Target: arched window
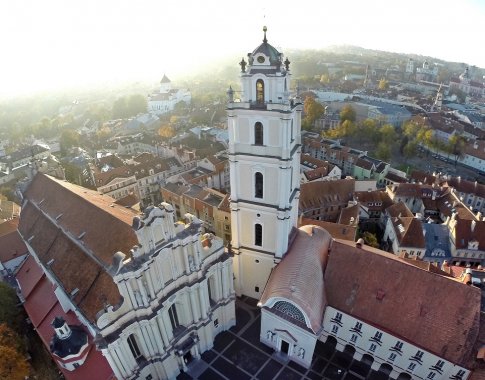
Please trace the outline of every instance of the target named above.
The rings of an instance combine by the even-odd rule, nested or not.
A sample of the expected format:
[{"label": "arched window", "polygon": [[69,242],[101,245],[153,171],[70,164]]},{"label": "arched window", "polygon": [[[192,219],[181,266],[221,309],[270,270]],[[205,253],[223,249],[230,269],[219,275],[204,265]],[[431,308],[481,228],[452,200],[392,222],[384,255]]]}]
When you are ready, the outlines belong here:
[{"label": "arched window", "polygon": [[256,172],[255,175],[255,197],[258,198],[263,198],[263,174],[259,172]]},{"label": "arched window", "polygon": [[174,303],[169,309],[168,312],[170,318],[171,326],[172,324],[172,329],[175,330],[179,327],[180,327],[180,323],[179,322],[177,313],[176,306]]},{"label": "arched window", "polygon": [[255,245],[258,246],[262,246],[262,225],[260,224],[255,224]]},{"label": "arched window", "polygon": [[133,356],[135,359],[136,360],[140,359],[142,356],[141,352],[138,346],[135,335],[133,334],[132,334],[128,337],[127,342]]},{"label": "arched window", "polygon": [[257,145],[263,145],[263,126],[261,122],[256,122],[254,128],[254,144]]},{"label": "arched window", "polygon": [[279,301],[274,304],[273,309],[277,310],[285,314],[291,318],[304,324],[305,324],[305,319],[302,313],[297,307],[292,304],[288,302],[283,301]]},{"label": "arched window", "polygon": [[264,102],[264,82],[262,79],[258,79],[256,83],[256,100],[258,104],[263,104]]}]

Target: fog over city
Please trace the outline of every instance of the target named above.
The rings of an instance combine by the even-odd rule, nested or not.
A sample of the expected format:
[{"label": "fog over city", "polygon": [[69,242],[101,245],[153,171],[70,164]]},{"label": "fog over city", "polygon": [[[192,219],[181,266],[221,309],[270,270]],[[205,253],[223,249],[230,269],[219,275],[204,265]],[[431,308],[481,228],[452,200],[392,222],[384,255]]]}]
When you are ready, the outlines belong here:
[{"label": "fog over city", "polygon": [[0,6],[0,29],[3,51],[0,95],[8,96],[81,85],[132,80],[143,81],[157,81],[164,72],[176,79],[226,57],[238,57],[253,48],[255,42],[262,38],[262,25],[268,25],[268,41],[285,51],[292,48],[315,49],[344,44],[402,53],[414,53],[485,68],[483,21],[485,17],[485,3],[478,1],[424,1],[391,2],[382,0],[369,2],[355,1],[324,2],[310,1],[296,2],[265,1],[223,2],[211,0],[203,2],[190,0],[171,2],[146,0],[138,1],[98,1],[24,0],[3,2]]}]

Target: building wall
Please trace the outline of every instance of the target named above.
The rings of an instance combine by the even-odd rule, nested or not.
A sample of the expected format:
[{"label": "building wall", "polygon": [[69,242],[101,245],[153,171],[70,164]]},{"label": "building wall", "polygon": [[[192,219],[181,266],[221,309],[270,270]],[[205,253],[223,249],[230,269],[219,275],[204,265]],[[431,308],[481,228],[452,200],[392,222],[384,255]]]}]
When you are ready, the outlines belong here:
[{"label": "building wall", "polygon": [[277,352],[281,352],[283,341],[289,344],[288,354],[288,358],[307,368],[311,366],[312,359],[317,339],[316,335],[308,331],[298,327],[268,310],[264,307],[261,311],[261,320],[260,341],[268,346],[273,348]]},{"label": "building wall", "polygon": [[323,325],[323,332],[319,339],[325,342],[330,335],[337,340],[337,349],[342,352],[346,346],[351,346],[355,351],[354,358],[360,360],[364,354],[373,358],[372,368],[378,370],[381,364],[386,363],[392,366],[391,378],[396,379],[400,373],[407,373],[415,379],[445,379],[454,378],[461,370],[463,379],[467,378],[471,372],[434,354],[417,347],[401,338],[393,336],[390,332],[385,332],[376,327],[359,320],[332,307],[326,307]]}]

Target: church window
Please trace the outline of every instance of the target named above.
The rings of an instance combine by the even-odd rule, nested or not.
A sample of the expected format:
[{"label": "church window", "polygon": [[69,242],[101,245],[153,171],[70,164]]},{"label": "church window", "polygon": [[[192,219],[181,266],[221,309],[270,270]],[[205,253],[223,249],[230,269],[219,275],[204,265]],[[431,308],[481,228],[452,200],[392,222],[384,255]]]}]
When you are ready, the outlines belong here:
[{"label": "church window", "polygon": [[134,334],[132,334],[128,337],[127,341],[132,354],[136,361],[137,360],[142,356],[142,355],[137,343],[136,338]]},{"label": "church window", "polygon": [[258,79],[256,83],[256,99],[258,104],[263,104],[264,102],[264,83],[262,79]]},{"label": "church window", "polygon": [[410,371],[413,371],[415,369],[416,365],[416,363],[410,363],[408,367],[409,372]]},{"label": "church window", "polygon": [[373,343],[372,343],[369,348],[370,353],[371,352],[375,352],[375,351],[377,347],[377,345]]},{"label": "church window", "polygon": [[257,246],[262,246],[262,225],[260,224],[255,224],[255,243],[253,243]]},{"label": "church window", "polygon": [[174,304],[169,308],[168,312],[170,320],[172,327],[172,329],[176,329],[181,326],[180,325],[175,304]]},{"label": "church window", "polygon": [[256,172],[255,175],[255,197],[258,198],[263,198],[263,174],[259,172]]},{"label": "church window", "polygon": [[254,128],[254,144],[257,145],[263,145],[263,126],[261,122],[256,122]]},{"label": "church window", "polygon": [[333,325],[332,328],[332,333],[337,334],[338,332],[339,327],[337,325]]},{"label": "church window", "polygon": [[297,307],[290,303],[285,301],[277,301],[273,307],[273,309],[277,310],[295,320],[304,324],[305,324],[305,319],[302,313]]},{"label": "church window", "polygon": [[257,285],[255,288],[255,292],[259,293],[259,288]]}]

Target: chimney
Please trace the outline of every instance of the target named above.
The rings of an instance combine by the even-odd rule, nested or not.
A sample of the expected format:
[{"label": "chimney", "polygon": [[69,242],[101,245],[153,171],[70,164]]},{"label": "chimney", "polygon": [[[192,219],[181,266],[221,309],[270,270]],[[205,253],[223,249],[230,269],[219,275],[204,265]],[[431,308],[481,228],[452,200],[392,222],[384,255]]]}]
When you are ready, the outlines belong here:
[{"label": "chimney", "polygon": [[467,285],[471,285],[472,283],[472,270],[469,268],[468,267],[465,271],[464,276],[462,282],[466,284]]}]

